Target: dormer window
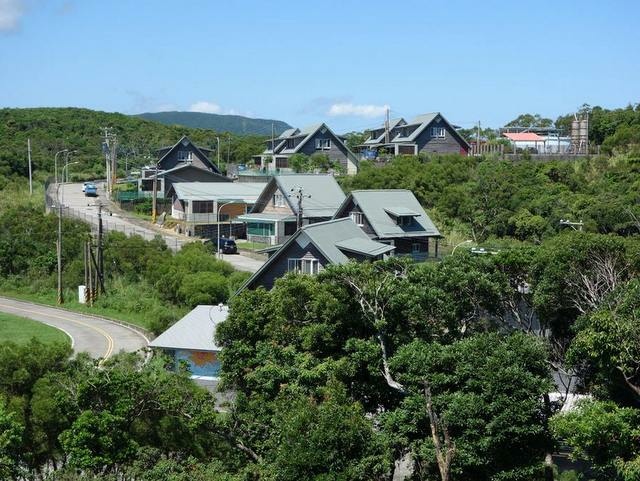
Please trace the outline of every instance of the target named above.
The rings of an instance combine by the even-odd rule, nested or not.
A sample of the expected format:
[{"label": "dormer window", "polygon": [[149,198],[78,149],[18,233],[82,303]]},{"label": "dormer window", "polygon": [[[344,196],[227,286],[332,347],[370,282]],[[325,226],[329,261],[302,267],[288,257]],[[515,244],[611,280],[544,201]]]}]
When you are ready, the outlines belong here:
[{"label": "dormer window", "polygon": [[399,218],[398,216],[396,221],[398,226],[405,227],[407,227],[411,225],[413,220],[413,217],[409,216],[400,216]]}]

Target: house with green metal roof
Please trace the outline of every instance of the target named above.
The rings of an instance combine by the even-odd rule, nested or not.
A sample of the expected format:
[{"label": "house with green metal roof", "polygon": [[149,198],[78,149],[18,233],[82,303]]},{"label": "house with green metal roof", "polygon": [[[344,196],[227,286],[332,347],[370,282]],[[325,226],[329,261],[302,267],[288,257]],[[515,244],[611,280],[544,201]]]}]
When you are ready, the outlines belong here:
[{"label": "house with green metal roof", "polygon": [[382,126],[371,130],[369,137],[356,149],[365,157],[371,157],[371,153],[375,155],[379,152],[395,155],[417,155],[421,153],[457,153],[468,156],[470,145],[460,134],[454,125],[450,124],[440,112],[434,112],[417,116],[409,122],[402,118],[394,119]]},{"label": "house with green metal roof", "polygon": [[247,240],[272,245],[281,244],[294,234],[297,229],[299,216],[304,225],[330,220],[345,199],[345,195],[333,176],[329,174],[293,174],[275,176],[266,185],[249,213],[239,216],[238,219],[246,223]]},{"label": "house with green metal roof", "polygon": [[252,208],[265,186],[265,183],[251,182],[226,182],[222,183],[208,182],[178,182],[171,185],[168,195],[172,201],[171,216],[178,221],[180,230],[185,234],[212,238],[222,236],[245,237],[245,223],[235,219],[239,216],[245,214]]},{"label": "house with green metal roof", "polygon": [[247,280],[240,290],[257,288],[261,286],[271,290],[277,278],[285,276],[288,272],[294,272],[312,275],[316,274],[331,264],[344,264],[350,261],[371,261],[380,260],[393,255],[394,246],[373,240],[348,217],[306,225],[297,231],[276,251],[269,258],[262,267]]},{"label": "house with green metal roof", "polygon": [[278,136],[266,141],[266,148],[260,155],[254,156],[254,162],[259,169],[265,172],[275,172],[280,173],[292,171],[289,164],[289,158],[295,154],[304,154],[310,156],[316,153],[324,154],[331,160],[339,163],[349,175],[357,173],[358,163],[357,158],[346,145],[342,137],[338,136],[324,122],[301,129],[294,128],[288,129]]},{"label": "house with green metal roof", "polygon": [[438,244],[441,234],[430,218],[411,191],[402,189],[389,189],[385,190],[357,190],[350,193],[335,213],[334,219],[351,218],[371,240],[395,246],[394,256],[409,256],[418,261],[425,260],[430,257],[439,257]]}]

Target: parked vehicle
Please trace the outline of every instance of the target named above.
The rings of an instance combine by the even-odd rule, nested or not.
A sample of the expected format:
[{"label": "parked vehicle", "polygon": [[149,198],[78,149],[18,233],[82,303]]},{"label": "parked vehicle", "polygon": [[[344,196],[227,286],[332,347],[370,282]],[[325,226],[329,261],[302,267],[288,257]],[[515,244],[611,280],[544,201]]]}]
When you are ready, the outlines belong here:
[{"label": "parked vehicle", "polygon": [[82,192],[84,193],[86,189],[87,185],[91,185],[93,183],[91,182],[84,182],[82,188]]},{"label": "parked vehicle", "polygon": [[218,249],[218,238],[209,239],[204,242],[204,244],[210,247],[214,253],[220,251],[224,254],[237,254],[238,250],[236,242],[232,239],[221,237],[220,236],[219,241],[220,249]]},{"label": "parked vehicle", "polygon": [[97,197],[98,195],[97,190],[97,186],[94,184],[90,183],[83,186],[83,190],[85,194],[85,196],[90,197]]}]

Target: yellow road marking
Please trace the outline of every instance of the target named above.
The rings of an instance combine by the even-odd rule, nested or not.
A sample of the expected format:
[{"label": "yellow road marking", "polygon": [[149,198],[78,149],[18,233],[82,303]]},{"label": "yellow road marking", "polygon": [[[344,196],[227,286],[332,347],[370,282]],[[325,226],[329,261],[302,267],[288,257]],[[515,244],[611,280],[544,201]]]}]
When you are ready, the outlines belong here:
[{"label": "yellow road marking", "polygon": [[56,314],[17,307],[9,305],[0,304],[0,307],[3,307],[20,311],[36,315],[42,315],[60,319],[84,326],[97,332],[107,339],[107,349],[103,358],[105,360],[109,358],[113,352],[114,346],[114,339],[105,331],[102,328],[74,319]]}]

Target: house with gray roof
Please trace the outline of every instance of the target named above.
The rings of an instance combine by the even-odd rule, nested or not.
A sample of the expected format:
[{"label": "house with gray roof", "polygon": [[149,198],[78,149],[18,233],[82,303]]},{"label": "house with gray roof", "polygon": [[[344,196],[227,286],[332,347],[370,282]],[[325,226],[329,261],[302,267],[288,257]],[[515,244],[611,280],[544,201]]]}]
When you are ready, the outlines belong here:
[{"label": "house with gray roof", "polygon": [[154,178],[157,183],[157,197],[164,197],[169,191],[172,184],[176,182],[231,182],[232,180],[223,175],[216,165],[209,159],[208,154],[210,150],[196,146],[187,136],[183,136],[175,145],[157,150],[158,158],[155,164],[141,169],[141,177],[138,190],[152,196]]},{"label": "house with gray roof", "polygon": [[[272,245],[280,244],[294,234],[297,228],[297,216],[301,215],[303,224],[311,224],[331,219],[346,197],[333,176],[329,174],[293,174],[275,176],[266,185],[249,213],[239,216],[238,219],[246,223],[247,240]],[[300,211],[298,197],[302,195],[302,211]]]},{"label": "house with gray roof", "polygon": [[318,153],[327,155],[329,159],[339,163],[348,175],[357,173],[358,159],[348,148],[341,137],[337,135],[325,124],[321,123],[301,129],[293,128],[286,130],[276,138],[267,140],[265,150],[259,155],[254,157],[254,161],[261,170],[267,172],[273,171],[278,173],[292,171],[289,165],[289,159],[292,155],[300,153],[309,156]]},{"label": "house with gray roof", "polygon": [[271,290],[277,278],[285,276],[288,272],[294,272],[312,275],[316,274],[331,264],[344,264],[352,260],[357,261],[371,261],[380,260],[392,255],[396,247],[373,240],[349,218],[341,218],[318,223],[306,225],[292,235],[265,263],[240,289],[254,289],[261,286]]},{"label": "house with gray roof", "polygon": [[458,153],[462,155],[468,155],[470,148],[469,143],[461,136],[453,125],[448,122],[440,112],[422,114],[408,122],[403,117],[389,121],[388,126],[384,125],[370,131],[369,137],[358,147],[358,151],[365,157],[372,157],[379,152],[395,155],[417,155],[421,153]]},{"label": "house with gray roof", "polygon": [[438,257],[438,244],[441,234],[411,191],[402,189],[387,189],[385,190],[355,190],[350,193],[334,215],[334,219],[349,218],[372,240],[396,247],[393,255],[410,257],[417,261],[423,261],[430,257]]},{"label": "house with gray roof", "polygon": [[219,353],[221,349],[215,342],[215,332],[217,325],[226,319],[229,313],[227,306],[217,305],[199,305],[170,327],[151,342],[148,346],[162,350],[173,359],[176,368],[184,361],[193,376],[213,378],[218,378],[220,371]]},{"label": "house with gray roof", "polygon": [[265,187],[265,183],[221,182],[176,182],[170,187],[168,195],[172,200],[171,216],[180,223],[182,232],[188,235],[195,235],[205,237],[229,236],[244,237],[244,223],[235,219],[250,211]]}]

